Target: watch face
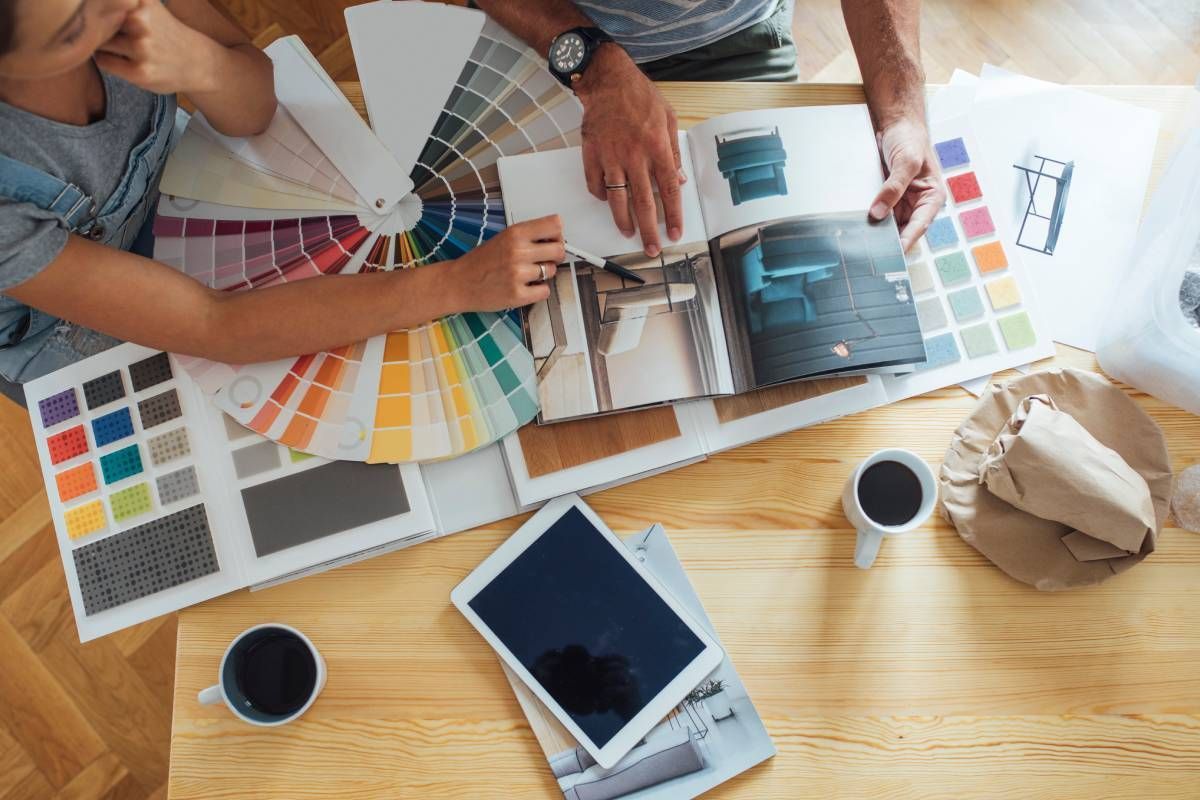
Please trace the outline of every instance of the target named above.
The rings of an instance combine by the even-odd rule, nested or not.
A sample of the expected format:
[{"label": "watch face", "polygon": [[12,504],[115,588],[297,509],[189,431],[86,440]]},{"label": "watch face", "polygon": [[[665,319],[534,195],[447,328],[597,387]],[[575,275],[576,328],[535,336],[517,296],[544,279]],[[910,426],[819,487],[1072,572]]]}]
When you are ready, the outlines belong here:
[{"label": "watch face", "polygon": [[553,46],[550,56],[551,63],[555,70],[561,73],[570,73],[576,70],[583,62],[586,52],[586,44],[583,38],[577,33],[569,32],[557,38]]}]

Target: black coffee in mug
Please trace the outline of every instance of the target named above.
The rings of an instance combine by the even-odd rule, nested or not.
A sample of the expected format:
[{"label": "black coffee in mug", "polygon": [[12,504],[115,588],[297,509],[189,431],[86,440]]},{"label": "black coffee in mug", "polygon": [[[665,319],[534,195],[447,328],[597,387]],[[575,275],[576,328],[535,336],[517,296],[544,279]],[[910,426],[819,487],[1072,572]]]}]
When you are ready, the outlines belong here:
[{"label": "black coffee in mug", "polygon": [[266,628],[249,635],[239,643],[231,658],[236,688],[241,695],[237,700],[239,707],[254,716],[286,717],[301,709],[308,701],[316,688],[318,669],[313,653],[303,640],[290,631],[280,628]]},{"label": "black coffee in mug", "polygon": [[871,465],[862,474],[857,485],[857,498],[865,515],[880,526],[903,526],[916,517],[923,503],[923,493],[920,479],[912,469],[896,461],[884,460]]}]

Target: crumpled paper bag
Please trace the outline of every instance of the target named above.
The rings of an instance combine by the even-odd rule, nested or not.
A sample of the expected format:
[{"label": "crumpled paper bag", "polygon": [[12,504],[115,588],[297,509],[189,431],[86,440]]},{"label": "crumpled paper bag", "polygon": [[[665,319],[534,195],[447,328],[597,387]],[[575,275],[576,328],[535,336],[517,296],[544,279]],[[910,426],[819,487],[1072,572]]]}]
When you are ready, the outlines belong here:
[{"label": "crumpled paper bag", "polygon": [[1047,394],[1024,397],[988,449],[979,465],[979,480],[995,496],[1039,518],[1060,522],[1072,529],[1061,541],[1078,561],[1089,561],[1122,557],[1138,553],[1155,526],[1154,506],[1147,482],[1112,449],[1104,446],[1069,414],[1062,412]]},{"label": "crumpled paper bag", "polygon": [[[939,473],[941,512],[965,540],[1007,574],[1038,589],[1052,591],[1097,584],[1137,564],[1154,549],[1155,540],[1168,516],[1172,476],[1165,440],[1156,423],[1140,407],[1102,376],[1073,369],[1054,369],[991,385],[968,419],[957,429]],[[1072,531],[1072,526],[1031,514],[994,495],[979,479],[980,465],[997,437],[1026,397],[1041,394],[1050,397],[1061,411],[1072,416],[1098,443],[1112,450],[1144,480],[1150,491],[1154,512],[1154,526],[1135,554],[1094,560],[1078,560],[1061,540]]]}]

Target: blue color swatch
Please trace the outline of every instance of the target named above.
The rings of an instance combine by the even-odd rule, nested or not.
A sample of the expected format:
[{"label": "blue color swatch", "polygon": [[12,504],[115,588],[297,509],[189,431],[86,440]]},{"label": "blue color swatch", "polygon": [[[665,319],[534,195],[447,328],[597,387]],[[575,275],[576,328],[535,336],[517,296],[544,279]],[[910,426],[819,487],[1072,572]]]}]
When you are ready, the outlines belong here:
[{"label": "blue color swatch", "polygon": [[952,220],[948,217],[940,217],[932,222],[927,230],[925,235],[927,243],[931,250],[936,251],[954,246],[958,243],[958,235]]},{"label": "blue color swatch", "polygon": [[927,358],[926,363],[917,365],[917,370],[925,370],[937,368],[961,360],[961,355],[953,333],[949,332],[924,340]]},{"label": "blue color swatch", "polygon": [[126,437],[134,434],[130,410],[126,407],[92,420],[93,433],[96,447],[102,447]]},{"label": "blue color swatch", "polygon": [[101,457],[100,462],[102,473],[106,484],[111,484],[142,472],[143,468],[138,446],[134,444]]},{"label": "blue color swatch", "polygon": [[949,169],[968,164],[970,160],[962,137],[937,143],[935,147],[939,160],[943,169]]}]

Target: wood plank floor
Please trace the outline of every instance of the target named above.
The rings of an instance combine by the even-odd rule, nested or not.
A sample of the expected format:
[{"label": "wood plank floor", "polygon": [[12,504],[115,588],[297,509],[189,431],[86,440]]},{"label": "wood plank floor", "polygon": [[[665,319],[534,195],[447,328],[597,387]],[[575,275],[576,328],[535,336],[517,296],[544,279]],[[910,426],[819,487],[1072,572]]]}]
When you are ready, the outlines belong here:
[{"label": "wood plank floor", "polygon": [[[0,798],[165,797],[176,625],[173,617],[163,618],[83,646],[77,640],[26,413],[6,400],[0,400],[0,637]],[[976,70],[986,61],[1051,80],[1077,83],[1190,84],[1200,72],[1200,5],[1193,0],[929,0],[925,3],[923,37],[925,64],[930,82],[945,82],[955,66]],[[215,0],[227,14],[263,45],[284,32],[300,34],[336,79],[354,78],[353,61],[344,35],[343,0]],[[803,79],[821,81],[857,81],[858,73],[836,0],[799,1],[795,24]]]}]

